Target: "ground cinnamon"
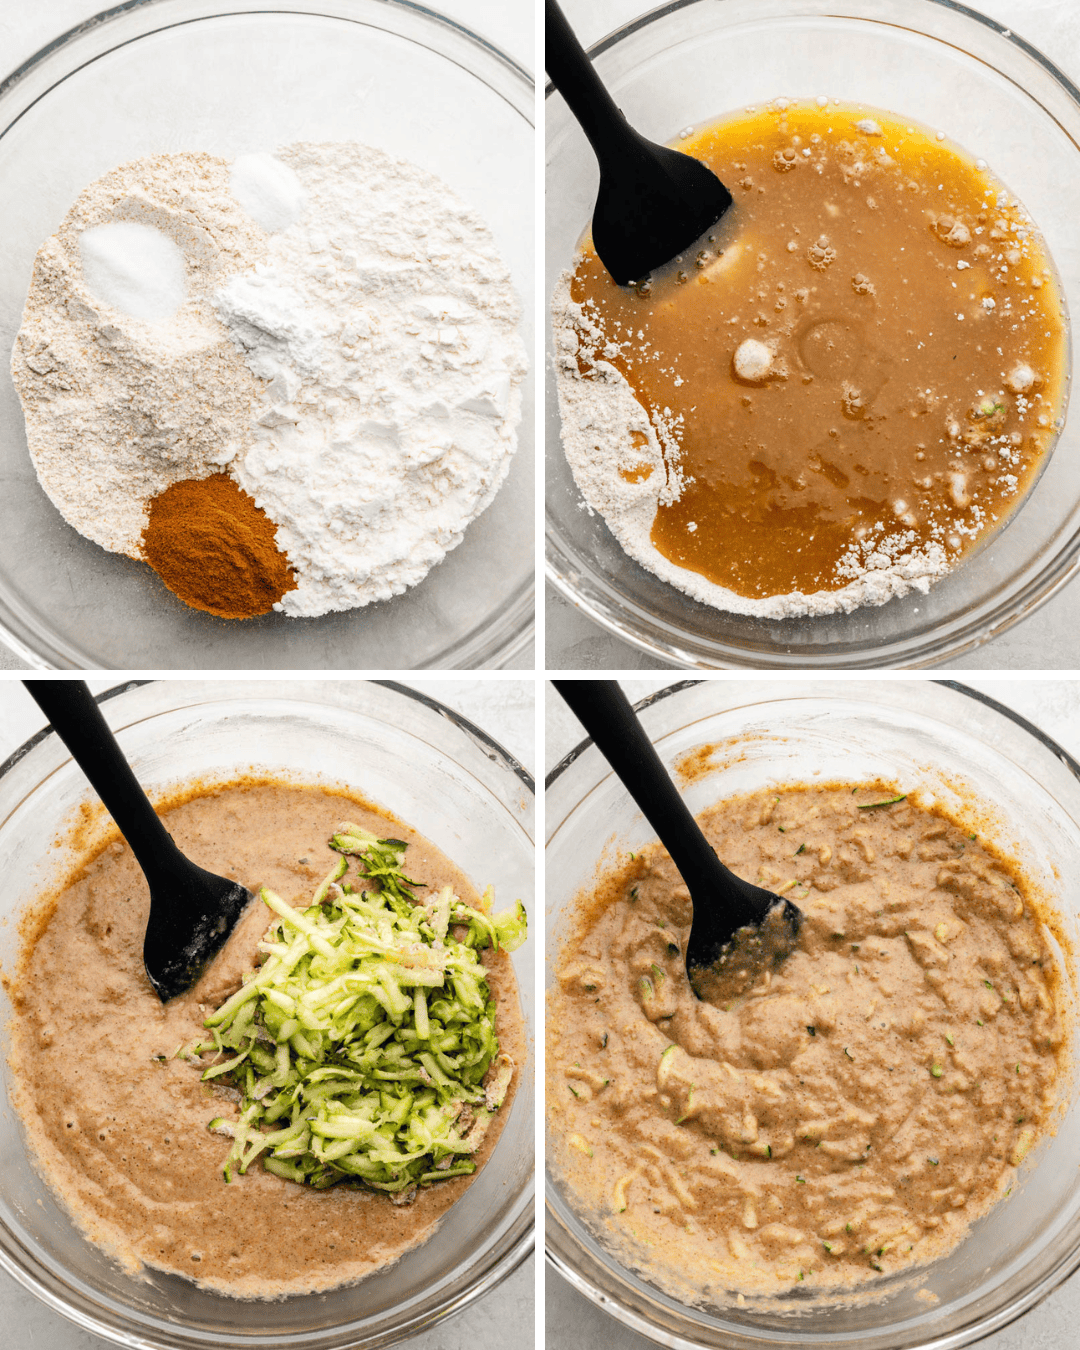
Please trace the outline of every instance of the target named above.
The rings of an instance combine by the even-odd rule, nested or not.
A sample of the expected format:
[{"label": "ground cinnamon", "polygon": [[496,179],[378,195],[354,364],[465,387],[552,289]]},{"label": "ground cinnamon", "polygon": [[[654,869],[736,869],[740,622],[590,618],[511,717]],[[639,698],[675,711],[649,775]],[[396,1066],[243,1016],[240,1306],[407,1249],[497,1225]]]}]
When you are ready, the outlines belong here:
[{"label": "ground cinnamon", "polygon": [[143,556],[172,592],[188,605],[223,618],[242,619],[266,613],[296,584],[286,556],[275,544],[276,526],[228,474],[220,473],[204,479],[179,481],[151,499],[143,539]]}]

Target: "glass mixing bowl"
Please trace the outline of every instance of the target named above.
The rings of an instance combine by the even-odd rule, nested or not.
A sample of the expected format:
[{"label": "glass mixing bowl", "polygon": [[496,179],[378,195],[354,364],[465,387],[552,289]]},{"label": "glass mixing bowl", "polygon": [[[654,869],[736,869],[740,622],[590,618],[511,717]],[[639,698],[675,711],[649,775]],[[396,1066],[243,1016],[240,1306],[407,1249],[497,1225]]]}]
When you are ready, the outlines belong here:
[{"label": "glass mixing bowl", "polygon": [[22,414],[8,367],[37,249],[55,230],[81,189],[121,162],[152,153],[198,150],[229,157],[298,140],[351,140],[375,146],[437,174],[488,222],[525,310],[521,332],[531,354],[533,331],[534,84],[531,75],[472,31],[410,0],[292,0],[271,7],[259,0],[133,0],[65,33],[0,83],[0,475],[4,481],[5,527],[0,533],[0,636],[33,666],[65,668],[473,668],[519,661],[530,649],[534,603],[534,405],[531,380],[526,379],[518,449],[503,488],[459,544],[418,586],[391,601],[311,620],[272,615],[233,624],[185,607],[145,565],[103,551],[68,527],[40,488],[28,455]]},{"label": "glass mixing bowl", "polygon": [[[777,783],[877,777],[932,789],[944,804],[963,811],[965,801],[979,801],[981,824],[1034,882],[1055,897],[1074,951],[1080,934],[1080,900],[1075,881],[1080,850],[1080,765],[1044,734],[1005,707],[958,684],[908,681],[786,681],[767,684],[721,681],[678,683],[638,705],[644,726],[669,769],[691,749],[720,744],[708,772],[681,791],[695,813],[725,796]],[[1011,1195],[984,1216],[951,1254],[923,1268],[921,1285],[903,1276],[881,1277],[874,1302],[838,1304],[802,1284],[790,1296],[703,1309],[684,1306],[612,1259],[568,1202],[555,1175],[548,1175],[548,1259],[572,1285],[626,1325],[668,1347],[715,1347],[730,1350],[813,1346],[841,1350],[955,1350],[1014,1320],[1080,1266],[1080,1088],[1074,1073],[1062,1089],[1065,1110],[1055,1135],[1040,1141],[1019,1172]],[[655,835],[588,740],[563,760],[547,779],[547,951],[553,954],[567,909],[603,857],[635,849]],[[1075,1005],[1076,979],[1068,961],[1066,986]]]},{"label": "glass mixing bowl", "polygon": [[[534,1084],[527,1066],[502,1135],[487,1165],[428,1242],[358,1285],[269,1303],[233,1300],[159,1271],[133,1277],[85,1239],[27,1159],[21,1128],[7,1100],[7,1024],[12,1008],[0,994],[0,1082],[0,1266],[57,1312],[122,1346],[168,1350],[333,1350],[390,1345],[465,1307],[507,1276],[532,1251],[533,1239]],[[492,879],[503,899],[531,903],[534,872],[532,779],[507,752],[459,714],[400,685],[362,682],[170,682],[122,686],[104,697],[102,708],[142,783],[154,786],[259,767],[288,771],[302,781],[345,782],[415,825],[481,886]],[[53,733],[45,730],[0,765],[0,851],[6,883],[0,903],[0,965],[10,970],[19,945],[17,914],[73,860],[53,843],[81,802],[92,798],[85,780]],[[534,1032],[533,943],[527,942],[513,957],[531,1048]]]},{"label": "glass mixing bowl", "polygon": [[[1049,60],[1002,26],[951,0],[676,0],[615,32],[591,50],[598,70],[632,124],[658,142],[729,110],[779,97],[834,97],[896,111],[942,131],[972,154],[983,158],[1033,215],[1055,259],[1068,309],[1080,314],[1080,92]],[[1035,489],[1004,530],[929,590],[845,615],[769,621],[711,609],[661,581],[626,555],[598,516],[586,512],[561,449],[557,398],[549,377],[546,403],[548,573],[561,592],[592,619],[654,656],[688,666],[769,668],[921,666],[970,650],[1030,613],[1076,574],[1080,549],[1080,435],[1074,411]],[[559,95],[549,90],[546,109],[547,203],[546,243],[547,295],[570,261],[595,199],[597,175],[591,150]]]}]

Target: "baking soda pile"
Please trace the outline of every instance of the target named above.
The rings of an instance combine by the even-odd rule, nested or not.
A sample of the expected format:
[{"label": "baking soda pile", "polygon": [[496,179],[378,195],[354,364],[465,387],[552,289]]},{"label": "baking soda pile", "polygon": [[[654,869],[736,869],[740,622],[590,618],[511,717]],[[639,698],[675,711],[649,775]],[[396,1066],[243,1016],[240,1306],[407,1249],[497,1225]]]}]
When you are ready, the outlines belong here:
[{"label": "baking soda pile", "polygon": [[105,548],[140,558],[149,499],[173,483],[227,470],[273,521],[297,583],[276,608],[309,617],[387,599],[414,585],[462,539],[466,526],[493,500],[514,453],[526,363],[516,296],[487,228],[439,179],[412,165],[358,144],[300,144],[228,161],[201,154],[162,155],[121,166],[89,187],[40,251],[11,366],[25,412],[30,453],[43,486],[68,523]]}]

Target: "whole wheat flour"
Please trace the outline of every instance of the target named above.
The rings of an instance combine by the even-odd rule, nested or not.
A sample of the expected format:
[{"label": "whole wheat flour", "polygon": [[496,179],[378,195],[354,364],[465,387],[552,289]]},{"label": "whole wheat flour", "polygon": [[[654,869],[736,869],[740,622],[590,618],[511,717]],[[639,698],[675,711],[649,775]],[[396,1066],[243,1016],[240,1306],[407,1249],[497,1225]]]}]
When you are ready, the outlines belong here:
[{"label": "whole wheat flour", "polygon": [[[653,421],[611,359],[614,353],[587,312],[570,297],[571,272],[563,273],[554,291],[552,311],[563,450],[587,508],[600,514],[625,552],[654,574],[700,602],[728,612],[775,619],[851,611],[861,606],[881,604],[912,591],[926,593],[934,579],[949,570],[944,548],[934,542],[922,549],[911,547],[915,536],[903,531],[854,543],[839,568],[849,583],[836,590],[753,598],[742,596],[668,560],[653,544],[650,535],[658,507],[678,499],[684,484],[679,462],[678,421],[662,414]],[[579,356],[589,373],[582,373]]]},{"label": "whole wheat flour", "polygon": [[[149,499],[174,482],[227,470],[275,523],[298,585],[277,608],[308,617],[388,598],[415,584],[455,545],[504,480],[516,442],[525,361],[517,299],[486,227],[441,181],[412,165],[356,144],[296,145],[233,162],[198,154],[161,155],[122,166],[90,186],[39,253],[12,364],[35,468],[47,493],[70,524],[105,548],[139,558]],[[178,300],[175,253],[183,261],[183,297]],[[130,227],[160,231],[159,247]]]},{"label": "whole wheat flour", "polygon": [[[253,441],[252,408],[259,388],[215,312],[211,298],[231,273],[254,267],[264,255],[268,236],[230,195],[228,162],[203,154],[169,154],[134,161],[104,175],[81,194],[57,231],[37,253],[26,309],[13,351],[12,374],[23,405],[30,453],[41,484],[65,519],[82,534],[109,550],[140,558],[147,500],[180,479],[207,477]],[[105,301],[91,289],[83,272],[80,244],[82,233],[121,223],[154,229],[178,247],[185,264],[186,297],[170,316],[158,321],[141,319]]]}]

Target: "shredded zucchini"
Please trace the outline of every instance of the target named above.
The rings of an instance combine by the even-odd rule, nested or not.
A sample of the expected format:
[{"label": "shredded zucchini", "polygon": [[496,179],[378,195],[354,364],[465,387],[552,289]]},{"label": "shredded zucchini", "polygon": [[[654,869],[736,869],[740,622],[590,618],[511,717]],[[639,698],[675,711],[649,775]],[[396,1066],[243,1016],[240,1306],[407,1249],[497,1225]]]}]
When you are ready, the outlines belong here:
[{"label": "shredded zucchini", "polygon": [[[417,1187],[475,1171],[474,1156],[510,1086],[514,1065],[498,1048],[494,1005],[478,950],[488,946],[514,951],[527,936],[524,906],[493,916],[490,886],[476,909],[463,903],[448,886],[422,902],[416,895],[424,884],[408,879],[402,869],[406,844],[345,824],[332,838],[331,847],[343,855],[300,911],[264,887],[260,899],[278,916],[258,948],[266,960],[205,1022],[211,1036],[180,1051],[187,1059],[213,1054],[201,1078],[230,1086],[241,1094],[237,1120],[217,1116],[207,1127],[233,1140],[222,1170],[227,1182],[258,1159],[275,1176],[321,1189],[343,1182],[405,1197]],[[356,872],[348,882],[349,857],[356,859]]]}]

